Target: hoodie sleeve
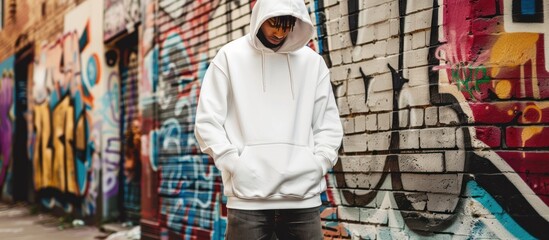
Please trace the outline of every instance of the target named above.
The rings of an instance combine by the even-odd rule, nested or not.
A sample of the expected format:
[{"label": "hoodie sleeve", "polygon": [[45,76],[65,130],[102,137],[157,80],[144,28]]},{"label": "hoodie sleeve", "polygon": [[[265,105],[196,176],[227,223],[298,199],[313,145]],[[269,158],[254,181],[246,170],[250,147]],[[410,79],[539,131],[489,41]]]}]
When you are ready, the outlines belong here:
[{"label": "hoodie sleeve", "polygon": [[237,148],[228,140],[224,125],[228,110],[227,111],[230,94],[230,83],[226,73],[213,61],[210,65],[205,74],[201,87],[195,122],[195,134],[202,151],[211,156],[214,160],[216,167],[221,170],[226,170],[232,172],[230,168],[231,162],[239,157]]},{"label": "hoodie sleeve", "polygon": [[314,153],[316,160],[320,161],[324,174],[336,164],[338,157],[338,151],[342,140],[343,132],[338,109],[335,100],[330,80],[330,74],[326,73],[317,86],[316,91],[313,118],[313,123],[312,127],[313,131],[314,147]]}]

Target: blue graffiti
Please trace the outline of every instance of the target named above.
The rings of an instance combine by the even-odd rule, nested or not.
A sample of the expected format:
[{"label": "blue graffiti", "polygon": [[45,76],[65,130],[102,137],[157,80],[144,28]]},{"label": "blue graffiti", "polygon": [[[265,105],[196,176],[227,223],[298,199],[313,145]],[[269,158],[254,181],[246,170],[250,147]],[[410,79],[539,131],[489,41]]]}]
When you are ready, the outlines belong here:
[{"label": "blue graffiti", "polygon": [[466,195],[471,196],[480,203],[493,214],[498,221],[512,234],[519,239],[536,239],[523,229],[520,225],[516,223],[510,215],[506,213],[503,209],[492,196],[481,187],[480,187],[476,181],[467,181]]}]

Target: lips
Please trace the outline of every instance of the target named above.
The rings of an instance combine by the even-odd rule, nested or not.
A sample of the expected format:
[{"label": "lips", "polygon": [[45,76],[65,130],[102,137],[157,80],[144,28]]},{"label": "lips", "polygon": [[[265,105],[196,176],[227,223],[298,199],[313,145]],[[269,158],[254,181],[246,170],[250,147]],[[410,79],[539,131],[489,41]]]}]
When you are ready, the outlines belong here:
[{"label": "lips", "polygon": [[268,39],[272,42],[270,43],[277,44],[283,41],[284,38],[280,39],[276,38],[270,38]]}]

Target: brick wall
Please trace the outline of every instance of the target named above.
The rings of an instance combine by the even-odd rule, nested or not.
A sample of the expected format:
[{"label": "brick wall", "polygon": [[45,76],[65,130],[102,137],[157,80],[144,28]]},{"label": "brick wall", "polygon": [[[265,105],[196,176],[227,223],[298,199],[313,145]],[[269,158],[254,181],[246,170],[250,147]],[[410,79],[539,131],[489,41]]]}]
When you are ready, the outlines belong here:
[{"label": "brick wall", "polygon": [[[322,55],[330,67],[333,85],[345,133],[338,163],[327,177],[330,188],[322,195],[323,228],[326,239],[463,238],[542,238],[549,223],[547,176],[549,149],[547,123],[549,88],[549,66],[547,44],[547,3],[540,0],[435,0],[431,1],[395,0],[306,0],[315,28],[315,35],[309,46]],[[247,33],[252,1],[223,0],[205,1],[141,0],[141,25],[139,29],[139,118],[142,122],[141,155],[144,170],[141,207],[143,234],[154,239],[160,236],[211,239],[223,239],[226,223],[226,210],[219,173],[210,158],[199,152],[193,133],[193,122],[201,79],[210,60],[223,45]],[[15,54],[15,40],[22,35],[40,51],[41,42],[54,42],[64,30],[65,14],[83,1],[46,1],[46,15],[42,17],[41,2],[20,1],[32,13],[16,23],[7,23],[0,33],[0,60]],[[109,92],[98,91],[99,98]]]}]

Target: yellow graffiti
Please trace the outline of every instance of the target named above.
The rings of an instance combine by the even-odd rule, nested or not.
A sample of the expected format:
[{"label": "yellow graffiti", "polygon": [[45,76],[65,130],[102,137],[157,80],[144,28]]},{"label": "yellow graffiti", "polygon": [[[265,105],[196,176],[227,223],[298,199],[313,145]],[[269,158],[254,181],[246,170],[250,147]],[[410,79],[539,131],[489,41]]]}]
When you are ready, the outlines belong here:
[{"label": "yellow graffiti", "polygon": [[491,51],[490,62],[495,65],[492,69],[491,76],[496,77],[500,71],[500,67],[514,67],[525,64],[528,61],[536,57],[536,45],[535,45],[539,38],[539,34],[535,33],[506,33],[501,35],[495,43]]},{"label": "yellow graffiti", "polygon": [[509,80],[501,80],[496,83],[495,90],[496,95],[501,99],[507,99],[511,97],[511,94],[512,86]]},{"label": "yellow graffiti", "polygon": [[51,172],[46,170],[50,169],[51,164],[52,160],[52,150],[48,146],[49,138],[50,134],[50,114],[47,103],[35,105],[34,110],[34,125],[36,133],[36,145],[35,147],[36,151],[33,157],[33,165],[35,170],[34,177],[35,186],[36,190],[50,186],[51,186],[50,179],[51,181]]},{"label": "yellow graffiti", "polygon": [[62,191],[74,194],[79,196],[79,188],[77,182],[75,159],[76,156],[74,146],[81,151],[85,149],[84,140],[85,136],[83,116],[78,120],[76,128],[76,138],[75,140],[74,107],[71,105],[70,98],[66,97],[55,107],[50,116],[49,105],[47,102],[36,106],[34,122],[37,138],[37,151],[34,155],[33,162],[36,171],[34,175],[35,186],[37,190],[49,187],[58,189]]},{"label": "yellow graffiti", "polygon": [[536,126],[528,126],[523,129],[521,135],[522,141],[522,145],[524,148],[526,141],[527,141],[534,136],[542,132],[543,128],[544,127]]},{"label": "yellow graffiti", "polygon": [[53,112],[53,144],[55,155],[54,154],[53,177],[53,185],[57,187],[61,190],[76,194],[78,193],[76,182],[74,159],[74,154],[72,144],[74,113],[72,106],[70,106],[70,99],[65,97],[56,107]]}]

